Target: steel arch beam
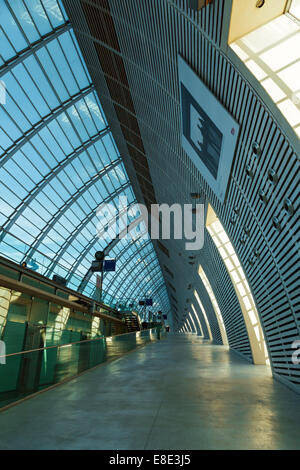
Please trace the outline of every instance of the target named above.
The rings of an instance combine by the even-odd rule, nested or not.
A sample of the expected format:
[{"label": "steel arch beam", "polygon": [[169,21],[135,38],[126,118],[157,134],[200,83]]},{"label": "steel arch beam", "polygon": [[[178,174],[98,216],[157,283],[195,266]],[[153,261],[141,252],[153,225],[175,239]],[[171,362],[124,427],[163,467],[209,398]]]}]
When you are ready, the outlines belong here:
[{"label": "steel arch beam", "polygon": [[[137,240],[132,240],[127,246],[123,248],[124,249],[120,251],[119,256],[119,257],[123,256],[123,255],[128,249],[134,245],[135,245],[136,241]],[[143,232],[146,233],[148,232]]]},{"label": "steel arch beam", "polygon": [[3,225],[3,229],[7,230],[0,235],[0,242],[2,241],[20,216],[21,216],[23,212],[30,204],[49,183],[63,170],[75,159],[84,151],[106,136],[110,132],[110,128],[107,127],[92,137],[87,141],[84,142],[81,146],[77,147],[75,151],[68,155],[41,180],[32,191],[29,192],[23,200],[17,207],[14,213],[12,213]]},{"label": "steel arch beam", "polygon": [[[141,287],[142,289],[146,289],[146,287],[151,281],[151,286],[155,286],[158,281],[159,281],[160,277],[159,277],[161,273],[160,274],[159,267],[157,266],[153,266],[147,274],[147,276],[150,275],[152,275],[153,276],[150,281],[145,282],[145,278],[146,276],[144,276],[141,282]],[[130,295],[133,295],[131,294],[134,290],[133,286],[130,292]],[[140,277],[140,272],[139,275]]]},{"label": "steel arch beam", "polygon": [[[156,293],[158,292],[158,291],[164,287],[165,287],[164,284],[164,282],[162,282],[156,289],[152,294],[153,295],[161,295]],[[128,299],[129,301],[131,300],[129,299]]]},{"label": "steel arch beam", "polygon": [[[81,282],[78,289],[78,292],[82,293],[93,274],[93,271],[89,268],[86,273]],[[104,254],[108,254],[110,250],[112,245],[114,245],[114,246],[118,243],[121,238],[119,238],[122,232],[125,232],[126,229],[120,233],[118,238],[114,239],[111,243],[110,242],[104,250]],[[131,224],[127,226],[127,231],[130,227],[132,231],[134,227],[134,226],[131,225],[135,223],[135,226],[143,219],[141,217]],[[83,259],[82,256],[81,259]]]},{"label": "steel arch beam", "polygon": [[[95,206],[88,215],[87,213],[84,223],[78,226],[76,230],[67,238],[65,239],[64,243],[61,248],[59,256],[57,256],[53,262],[52,269],[52,273],[58,263],[58,261],[63,255],[67,249],[72,243],[79,234],[89,223],[95,216],[95,212],[98,206],[99,205]],[[100,203],[108,203],[124,191],[127,187],[131,186],[130,185],[129,181],[119,188],[115,192],[110,194],[107,198]],[[74,268],[71,273],[74,274]],[[47,272],[49,273],[49,268]]]},{"label": "steel arch beam", "polygon": [[92,186],[99,181],[99,175],[101,179],[107,174],[114,168],[120,164],[121,160],[120,158],[111,163],[111,164],[105,167],[101,170],[100,174],[96,173],[89,181],[78,189],[64,204],[56,213],[51,220],[39,234],[35,241],[32,245],[30,251],[24,257],[23,262],[29,259],[51,230],[65,212]]},{"label": "steel arch beam", "polygon": [[129,233],[142,222],[143,222],[144,219],[142,217],[138,217],[138,218],[131,222],[124,230],[120,232],[119,236],[110,242],[107,246],[104,251],[106,255],[113,249],[114,249],[117,244],[118,244],[120,240],[124,238],[123,236],[124,236]]},{"label": "steel arch beam", "polygon": [[[145,268],[145,266],[138,268],[135,274],[135,278],[139,277]],[[111,292],[111,295],[114,295],[115,292],[119,290],[119,287],[123,280],[120,280],[118,285],[117,283],[113,292]],[[130,276],[132,272],[136,269],[136,266],[135,266],[129,271],[128,276]],[[131,293],[134,289],[133,287],[132,289],[128,291],[128,292],[129,297]],[[149,264],[149,265],[154,261],[156,260],[155,256],[154,258],[152,258],[150,263]],[[142,260],[143,260],[148,256],[149,256],[149,253],[143,257]],[[146,277],[146,276],[148,273],[143,276]],[[151,253],[150,253],[151,256],[153,254]],[[136,254],[137,256],[137,253]]]},{"label": "steel arch beam", "polygon": [[165,287],[164,280],[156,289],[152,294],[152,295],[156,295],[158,291]]},{"label": "steel arch beam", "polygon": [[62,113],[66,111],[72,106],[83,98],[89,94],[95,89],[94,85],[90,85],[84,88],[64,102],[57,108],[50,113],[50,115],[46,116],[33,127],[22,136],[0,156],[0,168],[21,149],[24,144],[28,142],[45,127],[55,119]]},{"label": "steel arch beam", "polygon": [[[155,266],[154,266],[144,275],[143,279],[147,276],[149,276],[155,269],[160,268],[159,264]],[[136,274],[135,279],[139,278],[143,271],[142,267]],[[132,287],[132,288],[128,293],[129,298],[136,288],[134,287]],[[157,261],[157,258],[154,257],[151,261],[152,264],[155,261]],[[116,288],[115,291],[119,289],[117,288]],[[132,268],[131,273],[133,270]],[[113,296],[112,292],[111,295]],[[144,284],[143,287],[144,289]]]},{"label": "steel arch beam", "polygon": [[[163,280],[162,282],[155,290],[151,295],[154,296],[154,295],[158,295],[161,303],[165,302],[164,301],[164,295],[168,300],[167,294],[166,287]],[[158,293],[161,289],[165,289],[165,294],[162,294]]]},{"label": "steel arch beam", "polygon": [[[92,240],[88,243],[81,256],[80,257],[72,267],[71,270],[71,274],[69,278],[70,279],[73,274],[77,269],[80,264],[87,254],[94,246],[97,243],[99,238],[98,235],[95,235]],[[115,243],[114,247],[110,247],[109,251],[107,253],[117,245],[118,242],[119,244],[120,238],[118,238],[116,243]],[[132,203],[135,204],[136,204],[136,202]]]},{"label": "steel arch beam", "polygon": [[50,32],[45,35],[38,40],[30,44],[27,48],[20,52],[15,56],[10,59],[0,67],[0,78],[5,74],[9,72],[17,65],[23,62],[27,58],[34,54],[40,49],[42,48],[50,42],[66,32],[71,30],[73,28],[68,20],[66,23],[55,28]]},{"label": "steel arch beam", "polygon": [[[124,291],[120,290],[120,284],[122,284],[123,280],[121,280],[120,279],[119,284],[117,284],[113,292],[110,292],[110,293],[113,297],[117,291],[123,292]],[[132,294],[136,288],[137,287],[132,287],[131,289],[127,291],[126,299],[128,297],[130,300]],[[135,274],[135,280],[137,280],[142,273],[144,268],[139,268]],[[154,266],[151,270],[147,272],[147,276],[148,275],[158,266]],[[133,272],[135,268],[132,268],[129,275]],[[156,258],[152,259],[150,264],[152,264],[155,259]]]},{"label": "steel arch beam", "polygon": [[[159,265],[155,264],[157,260],[155,256],[155,253],[153,253],[153,258],[152,256],[151,260],[147,266],[147,272],[145,273],[142,272],[145,270],[145,266],[141,267],[136,273],[135,275],[135,279],[140,279],[140,278],[143,273],[143,277],[141,279],[139,283],[144,288],[146,284],[150,281],[145,281],[145,278],[149,276],[153,273],[153,271],[157,270],[157,273],[154,274],[155,277],[150,280],[155,284],[157,280],[155,278],[159,274]],[[130,296],[133,291],[134,291],[134,287],[132,287],[128,292]],[[131,271],[134,271],[134,267],[133,270]],[[154,279],[155,279],[155,282],[154,283]],[[146,257],[142,258],[145,259],[145,258]]]},{"label": "steel arch beam", "polygon": [[[130,247],[136,244],[137,240],[133,240],[121,250],[118,255],[120,257],[124,255],[129,248]],[[144,230],[143,235],[147,233],[147,231],[145,231]]]},{"label": "steel arch beam", "polygon": [[[115,283],[117,279],[123,271],[127,265],[124,263],[121,268],[117,275],[115,276],[110,285],[110,289],[112,289],[112,287]],[[126,263],[130,263],[138,254],[138,252],[136,253],[135,251],[126,261]],[[151,243],[151,240],[149,240],[141,247],[143,248],[147,246]],[[128,246],[125,252],[126,252],[129,247],[129,244]]]},{"label": "steel arch beam", "polygon": [[[137,288],[132,288],[130,292],[125,296],[121,294],[121,297],[129,300],[133,298],[133,294],[136,299],[137,294],[138,295],[145,295],[144,292],[146,288],[146,286],[147,285],[143,284]],[[149,272],[148,274],[150,275],[156,268],[157,267],[153,267]],[[160,273],[156,273],[155,276],[156,276]],[[134,294],[135,292],[135,296]]]},{"label": "steel arch beam", "polygon": [[[118,259],[121,259],[131,247],[136,245],[137,240],[134,239],[122,249],[118,255]],[[134,252],[134,256],[137,256],[140,252],[151,240],[148,238],[145,239],[145,243],[138,248],[137,248],[135,254]],[[147,231],[145,231],[144,230],[143,235],[147,234]],[[125,267],[125,265],[122,266],[122,272]],[[139,221],[143,221],[142,217]],[[112,285],[115,281],[115,278],[112,283]],[[133,255],[129,257],[132,259]],[[137,239],[140,240],[140,239],[141,238]]]}]

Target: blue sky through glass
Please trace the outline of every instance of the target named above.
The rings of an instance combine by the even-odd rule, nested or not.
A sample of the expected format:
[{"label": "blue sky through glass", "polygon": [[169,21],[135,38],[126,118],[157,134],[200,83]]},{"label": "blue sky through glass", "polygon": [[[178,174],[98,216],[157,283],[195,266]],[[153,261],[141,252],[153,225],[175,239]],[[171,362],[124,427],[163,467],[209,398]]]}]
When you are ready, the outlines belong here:
[{"label": "blue sky through glass", "polygon": [[[119,196],[127,196],[129,204],[136,202],[130,183],[75,37],[63,7],[58,0],[2,0],[0,4],[0,79],[6,90],[5,101],[0,106],[0,223],[2,227],[0,238],[0,254],[18,262],[37,263],[39,272],[50,277],[56,272],[68,278],[70,287],[78,288],[81,279],[86,273],[97,250],[103,250],[109,241],[98,238],[96,229],[99,223],[96,213],[97,207],[104,201],[117,205]],[[160,267],[151,240],[146,238],[139,240],[122,240],[109,252],[109,258],[117,258],[117,272],[105,274],[104,286],[107,302],[112,298],[117,302],[154,296],[154,310],[169,311],[169,303]],[[89,285],[84,293],[91,295],[93,288]]]}]

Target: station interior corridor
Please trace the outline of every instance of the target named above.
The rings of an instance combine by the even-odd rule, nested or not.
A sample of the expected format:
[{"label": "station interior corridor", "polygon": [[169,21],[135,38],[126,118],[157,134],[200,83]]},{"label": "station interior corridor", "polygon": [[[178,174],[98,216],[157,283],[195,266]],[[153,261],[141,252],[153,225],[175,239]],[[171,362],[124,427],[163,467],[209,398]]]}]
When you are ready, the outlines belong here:
[{"label": "station interior corridor", "polygon": [[300,397],[285,386],[273,380],[270,369],[266,366],[254,366],[224,346],[215,345],[193,334],[169,334],[167,338],[133,351],[116,360],[101,365],[66,383],[0,413],[0,449],[113,449],[118,450],[169,449],[300,449]]}]

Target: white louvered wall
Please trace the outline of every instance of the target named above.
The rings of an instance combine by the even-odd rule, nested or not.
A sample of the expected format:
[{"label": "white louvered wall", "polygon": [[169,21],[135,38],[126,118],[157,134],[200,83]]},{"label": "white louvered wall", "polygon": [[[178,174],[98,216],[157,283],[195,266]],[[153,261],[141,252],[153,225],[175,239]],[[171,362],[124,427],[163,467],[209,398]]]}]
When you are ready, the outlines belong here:
[{"label": "white louvered wall", "polygon": [[[300,367],[291,363],[292,341],[300,339],[299,286],[299,182],[299,158],[283,134],[268,110],[257,95],[220,49],[222,22],[223,0],[218,0],[198,13],[187,10],[185,1],[165,0],[108,0],[111,11],[150,171],[157,203],[191,203],[190,193],[201,191],[206,202],[212,204],[237,252],[247,276],[263,325],[274,373],[295,387],[300,389]],[[239,123],[241,127],[226,203],[222,206],[181,148],[180,139],[180,113],[177,62],[177,54],[181,54],[203,81]],[[251,351],[243,318],[234,289],[221,259],[207,233],[206,244],[198,255],[196,265],[190,265],[182,242],[163,240],[170,254],[170,258],[157,249],[162,267],[166,265],[175,275],[171,282],[177,294],[169,287],[169,295],[177,300],[176,306],[179,320],[184,316],[186,307],[190,308],[189,298],[196,307],[196,302],[187,286],[191,281],[201,295],[201,299],[213,325],[217,324],[211,304],[197,273],[198,262],[203,266],[213,288],[224,319],[230,346],[251,360]],[[133,182],[137,195],[141,200],[141,193],[122,133],[111,100],[84,18],[76,16],[80,8],[80,3],[69,0],[64,2],[76,29],[80,43],[92,75],[101,92],[103,106]],[[262,154],[259,159],[252,156],[251,146],[255,140],[261,145]],[[291,216],[286,213],[283,204],[287,197],[294,203],[295,213]],[[267,176],[271,168],[278,174],[278,183],[274,186]],[[267,191],[271,200],[265,205],[259,198],[259,190]],[[272,221],[275,215],[282,221],[282,231],[275,230]],[[246,164],[252,167],[254,175],[251,179],[246,172]],[[101,9],[102,1],[84,1]],[[239,213],[235,223],[230,222],[235,207]],[[220,331],[213,328],[215,341],[220,341]],[[260,258],[253,258],[254,250],[259,250]],[[240,240],[245,236],[245,244]],[[165,275],[168,286],[169,277]]]}]

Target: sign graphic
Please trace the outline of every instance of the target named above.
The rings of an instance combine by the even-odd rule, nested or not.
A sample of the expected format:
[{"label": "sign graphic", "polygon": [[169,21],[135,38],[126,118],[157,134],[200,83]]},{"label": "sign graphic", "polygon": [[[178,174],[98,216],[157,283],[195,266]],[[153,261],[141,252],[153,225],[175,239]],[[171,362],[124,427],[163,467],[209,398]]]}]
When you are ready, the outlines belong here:
[{"label": "sign graphic", "polygon": [[181,92],[183,107],[182,106],[183,120],[183,134],[198,156],[206,166],[214,178],[217,179],[222,146],[223,135],[182,83],[181,85]]},{"label": "sign graphic", "polygon": [[116,260],[105,260],[104,263],[104,272],[114,272],[116,269]]},{"label": "sign graphic", "polygon": [[180,90],[182,135],[182,147],[198,169],[203,177],[222,203],[224,202],[233,159],[239,132],[239,125],[183,59],[178,55],[179,84]]}]

